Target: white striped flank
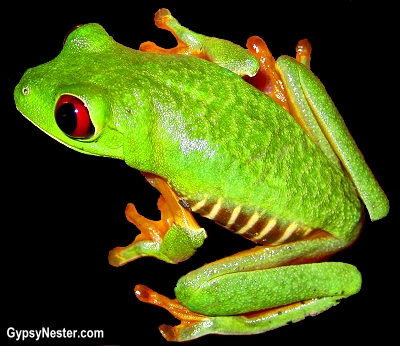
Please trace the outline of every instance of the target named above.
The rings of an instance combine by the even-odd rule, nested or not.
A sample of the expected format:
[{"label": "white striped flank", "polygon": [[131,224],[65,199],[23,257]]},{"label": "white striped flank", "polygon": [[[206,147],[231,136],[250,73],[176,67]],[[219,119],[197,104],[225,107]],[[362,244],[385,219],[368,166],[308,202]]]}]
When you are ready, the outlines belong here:
[{"label": "white striped flank", "polygon": [[221,198],[219,198],[217,202],[213,207],[209,214],[203,215],[205,217],[213,220],[219,211],[220,211],[222,202],[224,200]]},{"label": "white striped flank", "polygon": [[274,227],[277,223],[277,219],[275,218],[271,218],[266,225],[261,231],[258,235],[252,238],[253,241],[263,239]]},{"label": "white striped flank", "polygon": [[254,213],[245,225],[235,233],[238,234],[243,234],[253,227],[260,217],[261,216],[257,213]]},{"label": "white striped flank", "polygon": [[227,224],[226,223],[226,227],[230,227],[236,220],[241,210],[241,208],[240,206],[236,206],[233,211]]},{"label": "white striped flank", "polygon": [[280,244],[284,242],[297,230],[299,225],[295,222],[292,222],[285,230],[283,233],[283,235],[276,241],[272,244]]},{"label": "white striped flank", "polygon": [[193,206],[191,208],[192,211],[196,211],[203,207],[206,203],[207,199],[202,199],[204,200],[201,200],[198,202]]}]

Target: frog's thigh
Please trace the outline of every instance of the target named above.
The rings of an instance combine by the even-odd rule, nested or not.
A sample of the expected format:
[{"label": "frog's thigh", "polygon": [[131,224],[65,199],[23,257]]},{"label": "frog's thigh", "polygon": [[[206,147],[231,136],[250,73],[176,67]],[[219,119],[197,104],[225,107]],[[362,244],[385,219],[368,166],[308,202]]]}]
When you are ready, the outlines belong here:
[{"label": "frog's thigh", "polygon": [[178,300],[189,309],[195,312],[209,316],[217,316],[234,315],[276,307],[306,300],[327,297],[336,297],[335,300],[343,298],[358,292],[361,286],[361,275],[355,267],[349,264],[324,262],[320,263],[307,264],[286,266],[275,268],[225,274],[204,280],[200,285],[191,285],[184,276],[178,282],[175,293]]}]

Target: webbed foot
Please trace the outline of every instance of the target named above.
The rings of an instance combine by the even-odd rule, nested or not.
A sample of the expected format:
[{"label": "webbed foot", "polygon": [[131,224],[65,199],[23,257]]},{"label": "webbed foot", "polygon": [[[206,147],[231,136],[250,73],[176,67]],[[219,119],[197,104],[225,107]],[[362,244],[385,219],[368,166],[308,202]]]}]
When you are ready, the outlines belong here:
[{"label": "webbed foot", "polygon": [[133,243],[125,247],[118,247],[110,251],[109,256],[109,263],[114,266],[119,266],[143,256],[150,256],[158,258],[169,263],[177,263],[187,259],[193,255],[197,248],[201,246],[206,236],[205,230],[198,225],[192,214],[179,203],[179,199],[174,192],[169,186],[166,181],[159,177],[151,174],[145,174],[145,176],[148,182],[158,189],[161,194],[157,204],[158,208],[161,213],[161,220],[157,221],[150,220],[139,214],[133,204],[128,204],[126,210],[126,216],[129,222],[133,223],[141,232],[135,239]]}]

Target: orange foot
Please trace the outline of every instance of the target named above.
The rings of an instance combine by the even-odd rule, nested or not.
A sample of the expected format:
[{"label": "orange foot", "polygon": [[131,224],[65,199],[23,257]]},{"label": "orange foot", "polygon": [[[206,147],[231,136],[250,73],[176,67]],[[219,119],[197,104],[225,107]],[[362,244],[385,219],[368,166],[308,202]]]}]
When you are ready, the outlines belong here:
[{"label": "orange foot", "polygon": [[190,257],[203,242],[206,237],[205,230],[199,226],[190,211],[181,205],[178,197],[164,179],[152,174],[144,173],[147,181],[156,188],[162,194],[159,199],[157,205],[161,213],[161,220],[158,221],[150,220],[139,214],[133,204],[128,204],[126,210],[126,216],[129,222],[133,223],[141,232],[129,246],[123,247],[118,247],[110,251],[109,256],[109,263],[114,266],[119,266],[143,256],[152,256],[170,263],[176,263],[184,260]]},{"label": "orange foot", "polygon": [[208,317],[191,311],[184,306],[176,299],[171,299],[160,294],[143,285],[137,285],[135,288],[135,293],[138,299],[143,302],[152,304],[163,308],[170,312],[175,317],[181,321],[180,325],[172,327],[167,325],[159,325],[159,329],[164,338],[168,341],[177,341],[180,339],[180,335],[182,331],[209,319]]}]

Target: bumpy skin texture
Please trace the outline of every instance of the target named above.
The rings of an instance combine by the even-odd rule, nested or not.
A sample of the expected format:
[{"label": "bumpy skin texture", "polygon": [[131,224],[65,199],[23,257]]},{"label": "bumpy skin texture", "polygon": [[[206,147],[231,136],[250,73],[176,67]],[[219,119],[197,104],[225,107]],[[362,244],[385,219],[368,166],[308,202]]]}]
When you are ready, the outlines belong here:
[{"label": "bumpy skin texture", "polygon": [[357,293],[361,284],[361,277],[354,267],[344,263],[333,263],[326,262],[315,264],[307,264],[300,266],[285,266],[261,271],[243,272],[238,272],[231,275],[226,275],[205,281],[200,288],[192,284],[193,276],[185,276],[179,280],[175,292],[179,301],[191,310],[211,316],[221,316],[236,315],[248,312],[250,305],[254,311],[290,304],[290,303],[307,300],[316,296],[323,297],[341,297],[345,291],[348,295]]},{"label": "bumpy skin texture", "polygon": [[[15,96],[19,110],[45,131],[76,150],[92,154],[122,158],[131,166],[142,171],[154,173],[166,179],[175,192],[192,205],[205,197],[211,203],[222,197],[222,207],[231,210],[240,204],[243,213],[250,215],[257,211],[261,215],[276,217],[283,227],[293,221],[301,225],[323,229],[338,237],[349,241],[355,237],[356,225],[360,221],[361,205],[345,175],[328,161],[288,113],[263,94],[229,71],[214,64],[194,57],[147,54],[124,47],[114,42],[100,26],[92,24],[78,28],[71,33],[60,55],[51,62],[27,71],[16,90]],[[68,137],[57,128],[52,115],[59,96],[68,93],[83,98],[89,109],[97,132],[93,138],[79,142]],[[22,95],[21,90],[29,86],[29,95]]]}]

